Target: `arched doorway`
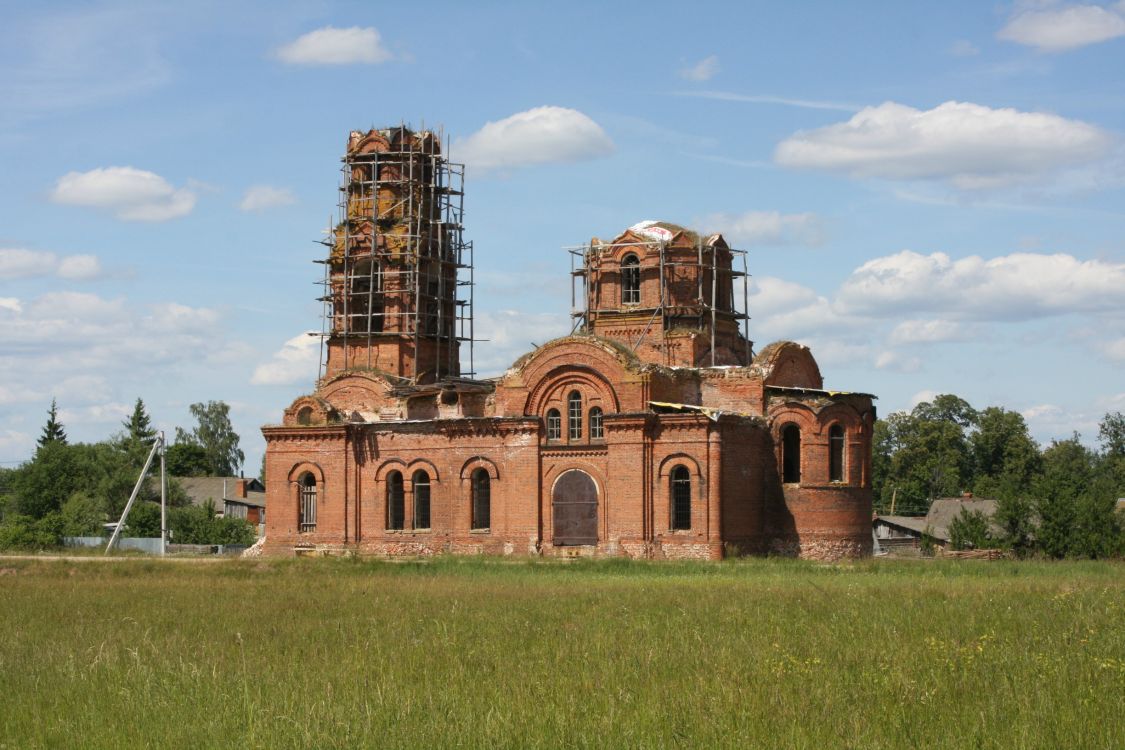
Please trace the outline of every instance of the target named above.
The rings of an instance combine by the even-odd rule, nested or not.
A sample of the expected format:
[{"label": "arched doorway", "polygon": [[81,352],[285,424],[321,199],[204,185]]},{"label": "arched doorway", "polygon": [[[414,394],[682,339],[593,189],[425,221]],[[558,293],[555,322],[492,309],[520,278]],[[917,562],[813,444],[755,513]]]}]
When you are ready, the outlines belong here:
[{"label": "arched doorway", "polygon": [[553,541],[556,546],[592,545],[597,544],[598,508],[597,487],[592,478],[581,470],[570,470],[563,473],[556,482],[552,494],[553,520]]}]

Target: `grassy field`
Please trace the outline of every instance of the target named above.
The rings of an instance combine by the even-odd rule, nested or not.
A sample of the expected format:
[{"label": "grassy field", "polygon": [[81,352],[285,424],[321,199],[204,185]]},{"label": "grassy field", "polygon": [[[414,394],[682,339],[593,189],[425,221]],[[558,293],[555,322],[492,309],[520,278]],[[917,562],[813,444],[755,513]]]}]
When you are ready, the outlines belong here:
[{"label": "grassy field", "polygon": [[708,564],[652,564],[611,561],[572,564],[448,559],[411,563],[319,559],[197,565],[155,561],[81,562],[0,560],[0,747],[347,747],[588,747],[1125,748],[1125,566],[1113,564],[867,562],[836,567],[761,559]]}]

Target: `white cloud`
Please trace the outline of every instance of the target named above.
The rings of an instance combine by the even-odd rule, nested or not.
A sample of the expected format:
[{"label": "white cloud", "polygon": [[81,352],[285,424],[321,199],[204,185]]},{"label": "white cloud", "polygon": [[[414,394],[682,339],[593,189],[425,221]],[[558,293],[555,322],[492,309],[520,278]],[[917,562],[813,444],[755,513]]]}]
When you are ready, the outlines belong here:
[{"label": "white cloud", "polygon": [[1049,53],[1062,52],[1120,37],[1125,35],[1125,5],[1119,4],[1113,9],[1096,5],[1077,5],[1026,10],[1016,13],[996,35],[1000,39],[1034,47],[1040,51]]},{"label": "white cloud", "polygon": [[948,320],[935,319],[931,320],[907,320],[900,323],[893,328],[888,338],[889,343],[895,345],[904,345],[926,343],[934,343],[966,340],[970,333],[963,324]]},{"label": "white cloud", "polygon": [[701,82],[709,80],[721,70],[718,56],[712,55],[703,59],[697,63],[680,70],[679,75],[683,78],[688,80]]},{"label": "white cloud", "polygon": [[1028,421],[1039,420],[1056,417],[1064,411],[1058,406],[1050,404],[1040,404],[1028,408],[1021,411],[1021,415]]},{"label": "white cloud", "polygon": [[577,110],[554,106],[542,106],[512,115],[499,121],[489,122],[477,132],[454,143],[452,149],[454,158],[482,170],[511,168],[538,164],[582,161],[607,155],[614,150],[614,144],[600,126],[588,116]]},{"label": "white cloud", "polygon": [[721,232],[734,246],[783,245],[797,245],[816,246],[824,241],[823,223],[818,216],[812,213],[783,214],[777,211],[749,211],[739,214],[718,213],[703,218],[696,224]]},{"label": "white cloud", "polygon": [[949,49],[949,54],[955,57],[971,57],[979,54],[980,50],[973,44],[967,40],[961,39],[954,42]]},{"label": "white cloud", "polygon": [[311,387],[316,378],[320,352],[320,340],[315,336],[303,333],[286,341],[280,350],[273,355],[270,361],[260,364],[255,368],[250,383],[256,385],[282,385],[307,384]]},{"label": "white cloud", "polygon": [[874,364],[877,369],[903,373],[910,373],[917,372],[921,367],[921,362],[920,358],[913,356],[905,356],[898,352],[887,350],[879,353],[875,359]]},{"label": "white cloud", "polygon": [[1107,312],[1121,309],[1121,290],[1125,288],[1125,264],[1098,260],[1082,261],[1068,254],[1015,253],[986,260],[977,255],[954,260],[944,253],[921,254],[905,250],[896,254],[870,260],[856,269],[840,288],[837,298],[839,310],[850,313],[876,315],[901,314],[916,311],[937,311],[948,317],[988,320],[1017,320],[1081,312]]},{"label": "white cloud", "polygon": [[1087,164],[1106,156],[1114,142],[1108,133],[1090,124],[1046,113],[1022,112],[1011,108],[995,109],[976,104],[951,101],[925,111],[892,102],[863,109],[847,121],[812,130],[798,132],[781,142],[775,151],[774,160],[782,166],[842,172],[854,177],[900,180],[944,180],[962,189],[998,187],[1040,178],[1065,168]]},{"label": "white cloud", "polygon": [[307,33],[276,50],[278,58],[286,63],[302,65],[329,65],[374,64],[385,62],[393,58],[391,52],[384,47],[378,30],[373,27],[360,27],[338,28],[328,26]]},{"label": "white cloud", "polygon": [[[571,329],[571,322],[566,314],[552,313],[530,314],[512,310],[478,312],[475,316],[475,333],[482,341],[476,344],[474,352],[474,365],[479,377],[500,374],[510,367],[517,358],[533,349],[533,345],[541,345],[558,337],[568,335]],[[463,352],[462,361],[464,367],[468,366],[467,358]]]},{"label": "white cloud", "polygon": [[59,178],[50,198],[56,203],[89,207],[106,211],[125,221],[160,222],[184,216],[191,212],[196,202],[196,194],[188,188],[175,188],[162,177],[152,172],[128,167],[106,167],[84,172],[71,172]]},{"label": "white cloud", "polygon": [[240,210],[247,212],[261,212],[273,208],[296,204],[296,197],[290,189],[276,187],[268,185],[256,185],[248,188],[239,204]]},{"label": "white cloud", "polygon": [[929,389],[925,389],[914,394],[910,400],[910,408],[912,409],[924,402],[932,402],[940,393],[937,391]]},{"label": "white cloud", "polygon": [[0,310],[5,310],[14,313],[18,313],[22,312],[22,304],[18,298],[8,297],[0,297]]},{"label": "white cloud", "polygon": [[71,280],[87,280],[96,278],[102,273],[98,259],[92,255],[76,255],[60,257],[51,252],[30,250],[19,248],[0,248],[0,280],[9,280],[54,275]]}]

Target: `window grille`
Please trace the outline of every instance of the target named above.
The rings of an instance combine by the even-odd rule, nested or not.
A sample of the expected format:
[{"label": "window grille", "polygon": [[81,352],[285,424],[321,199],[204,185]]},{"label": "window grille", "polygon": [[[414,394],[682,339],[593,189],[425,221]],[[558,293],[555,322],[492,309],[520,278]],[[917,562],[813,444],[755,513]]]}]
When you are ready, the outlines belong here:
[{"label": "window grille", "polygon": [[639,261],[636,255],[628,254],[621,262],[622,300],[623,304],[640,304],[640,274]]},{"label": "window grille", "polygon": [[490,528],[490,477],[486,469],[478,468],[471,475],[472,493],[472,529],[477,530]]},{"label": "window grille", "polygon": [[299,532],[307,532],[314,531],[316,526],[317,494],[316,479],[310,474],[304,474],[299,483]]},{"label": "window grille", "polygon": [[834,424],[829,431],[829,481],[840,482],[844,481],[844,451],[845,447],[844,430],[840,424]]},{"label": "window grille", "polygon": [[413,529],[429,529],[431,524],[430,519],[430,480],[426,472],[419,470],[414,473],[412,481],[413,485],[413,507],[414,511],[413,524]]},{"label": "window grille", "polygon": [[590,410],[589,419],[590,440],[599,440],[604,439],[603,412],[600,407],[594,407]]},{"label": "window grille", "polygon": [[552,409],[548,411],[546,422],[547,426],[547,440],[561,440],[561,417],[560,412],[556,409]]},{"label": "window grille", "polygon": [[387,478],[387,530],[402,530],[404,526],[404,498],[403,475],[397,471],[392,471]]},{"label": "window grille", "polygon": [[577,391],[572,391],[568,397],[568,436],[570,441],[578,441],[582,439],[582,424],[583,416],[582,399],[581,394]]},{"label": "window grille", "polygon": [[689,470],[683,466],[676,466],[671,473],[672,530],[687,530],[691,528],[691,480]]}]

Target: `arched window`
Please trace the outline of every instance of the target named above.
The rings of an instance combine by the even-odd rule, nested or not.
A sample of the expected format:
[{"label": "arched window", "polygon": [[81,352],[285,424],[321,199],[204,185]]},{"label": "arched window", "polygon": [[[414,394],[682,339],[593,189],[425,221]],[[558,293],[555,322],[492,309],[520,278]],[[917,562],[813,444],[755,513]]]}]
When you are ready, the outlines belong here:
[{"label": "arched window", "polygon": [[590,440],[599,440],[604,439],[603,412],[600,407],[594,407],[590,409],[589,418]]},{"label": "arched window", "polygon": [[299,425],[311,425],[312,421],[312,413],[313,411],[311,406],[305,406],[298,410],[297,417],[297,421]]},{"label": "arched window", "polygon": [[568,410],[568,436],[570,441],[577,441],[582,439],[582,421],[583,417],[582,398],[581,394],[577,391],[571,391],[567,398]]},{"label": "arched window", "polygon": [[431,524],[430,519],[430,480],[428,475],[425,471],[419,470],[413,474],[412,482],[413,486],[413,529],[429,529]]},{"label": "arched window", "polygon": [[631,253],[622,258],[621,266],[622,304],[640,304],[640,270],[638,257]]},{"label": "arched window", "polygon": [[671,521],[673,530],[687,530],[691,528],[691,482],[689,469],[681,465],[674,468],[671,473]]},{"label": "arched window", "polygon": [[383,327],[382,302],[382,271],[380,266],[372,260],[361,260],[352,268],[350,297],[347,302],[349,322],[348,330],[352,332],[381,332]]},{"label": "arched window", "polygon": [[795,424],[789,423],[782,430],[782,449],[783,483],[800,483],[801,470],[800,461],[801,439],[799,427]]},{"label": "arched window", "polygon": [[299,480],[299,532],[307,532],[314,531],[316,526],[317,498],[316,478],[310,473],[304,473]]},{"label": "arched window", "polygon": [[546,422],[547,436],[547,440],[560,440],[562,431],[561,426],[561,417],[560,412],[556,409],[550,409],[547,414]]},{"label": "arched window", "polygon": [[844,450],[845,446],[844,429],[840,424],[835,424],[830,427],[829,434],[829,481],[840,482],[844,481]]},{"label": "arched window", "polygon": [[490,476],[485,468],[477,468],[471,475],[472,509],[471,528],[475,530],[490,529]]},{"label": "arched window", "polygon": [[387,520],[386,526],[388,530],[402,530],[404,526],[404,494],[403,475],[397,470],[389,473],[386,480]]}]

